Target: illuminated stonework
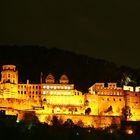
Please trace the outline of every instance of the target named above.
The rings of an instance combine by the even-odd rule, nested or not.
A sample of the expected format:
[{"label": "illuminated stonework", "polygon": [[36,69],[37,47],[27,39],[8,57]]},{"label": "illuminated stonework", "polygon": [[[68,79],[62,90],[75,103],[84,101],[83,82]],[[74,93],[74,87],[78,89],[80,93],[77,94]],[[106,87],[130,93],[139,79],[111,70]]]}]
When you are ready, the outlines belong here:
[{"label": "illuminated stonework", "polygon": [[[5,110],[10,114],[14,113],[19,115],[19,119],[21,111],[25,111],[27,110],[31,111],[35,111],[37,115],[41,122],[48,121],[46,118],[48,116],[59,115],[66,119],[66,116],[72,118],[76,123],[80,117],[86,124],[86,119],[82,117],[89,115],[89,119],[87,125],[89,126],[93,126],[93,123],[98,118],[104,117],[103,118],[107,117],[108,118],[104,120],[109,120],[108,117],[113,117],[117,117],[117,123],[118,121],[118,117],[121,119],[136,121],[140,121],[140,87],[135,88],[128,86],[121,87],[117,87],[117,83],[108,83],[108,87],[105,87],[105,83],[96,83],[90,87],[88,93],[83,93],[74,89],[74,84],[69,84],[69,78],[64,74],[60,76],[59,83],[55,83],[55,78],[51,73],[47,76],[44,82],[41,79],[41,83],[37,84],[31,84],[28,79],[27,82],[23,84],[18,84],[18,71],[16,70],[16,66],[12,65],[4,65],[2,67],[0,89],[0,107]],[[110,124],[112,121],[106,123]],[[20,114],[19,112],[20,109]]]},{"label": "illuminated stonework", "polygon": [[0,93],[1,93],[0,96],[2,98],[18,98],[18,91],[17,93],[18,87],[17,88],[18,84],[18,73],[16,69],[16,66],[12,65],[5,65],[3,66],[2,67],[1,78]]}]

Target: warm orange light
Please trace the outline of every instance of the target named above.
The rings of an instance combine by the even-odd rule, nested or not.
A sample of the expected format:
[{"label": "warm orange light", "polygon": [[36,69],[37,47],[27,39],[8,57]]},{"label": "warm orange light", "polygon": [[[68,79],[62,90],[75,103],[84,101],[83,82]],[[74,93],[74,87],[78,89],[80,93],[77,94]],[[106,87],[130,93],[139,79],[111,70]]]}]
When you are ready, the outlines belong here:
[{"label": "warm orange light", "polygon": [[[39,114],[43,116],[40,120],[43,121],[45,120],[44,117],[46,114],[52,115],[56,114],[60,114],[64,116],[70,114],[70,118],[72,115],[72,120],[76,121],[77,117],[76,115],[80,116],[80,120],[84,120],[86,118],[86,121],[84,122],[85,126],[91,126],[96,125],[96,127],[100,127],[104,128],[110,126],[115,121],[114,117],[120,117],[118,118],[125,117],[121,114],[127,114],[127,121],[140,121],[140,87],[136,87],[136,92],[134,92],[134,88],[131,86],[117,87],[116,83],[109,83],[107,88],[104,83],[96,83],[91,87],[89,88],[89,92],[85,94],[81,92],[74,89],[74,85],[68,83],[68,79],[64,74],[61,78],[59,83],[55,83],[55,78],[50,74],[46,82],[47,83],[39,84],[30,84],[29,81],[24,84],[18,84],[18,71],[16,70],[16,66],[10,65],[4,65],[1,73],[0,90],[0,107],[3,108],[10,114],[14,113],[17,114],[17,110],[20,110],[20,112],[25,112],[23,111],[28,110],[35,111],[37,114],[38,110],[34,108],[37,107],[42,108],[39,113]],[[133,134],[133,130],[127,128],[126,133]],[[86,115],[85,110],[89,108],[91,110],[90,114]],[[97,120],[93,121],[93,119],[89,120],[86,117],[93,118],[97,115]],[[106,120],[100,119],[100,116],[106,117]],[[125,108],[126,106],[129,107],[127,111]],[[114,132],[110,129],[110,133]],[[108,118],[109,117],[112,119],[108,120]],[[126,112],[123,112],[123,108]]]},{"label": "warm orange light", "polygon": [[126,129],[126,133],[130,135],[133,134],[133,130],[130,128],[128,129]]}]

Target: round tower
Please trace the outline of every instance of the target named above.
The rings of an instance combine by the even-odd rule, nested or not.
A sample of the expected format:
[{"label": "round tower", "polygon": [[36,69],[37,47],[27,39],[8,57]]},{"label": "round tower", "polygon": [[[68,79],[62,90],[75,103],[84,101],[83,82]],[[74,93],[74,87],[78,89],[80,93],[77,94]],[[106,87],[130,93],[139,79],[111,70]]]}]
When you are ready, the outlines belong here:
[{"label": "round tower", "polygon": [[9,83],[18,84],[18,71],[16,70],[16,66],[12,65],[4,65],[2,66],[1,79],[1,83]]}]

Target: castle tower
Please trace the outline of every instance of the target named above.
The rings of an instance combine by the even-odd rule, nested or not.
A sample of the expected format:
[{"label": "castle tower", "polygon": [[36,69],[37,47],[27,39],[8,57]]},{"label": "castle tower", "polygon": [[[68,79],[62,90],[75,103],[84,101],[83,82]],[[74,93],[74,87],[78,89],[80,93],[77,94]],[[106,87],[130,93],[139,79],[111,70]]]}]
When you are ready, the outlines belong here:
[{"label": "castle tower", "polygon": [[16,66],[12,65],[4,65],[2,66],[1,79],[1,83],[9,83],[18,84],[18,71],[16,70]]},{"label": "castle tower", "polygon": [[1,97],[0,98],[18,98],[18,71],[16,70],[16,66],[12,65],[4,65],[2,66],[1,79],[1,86],[0,91],[1,95],[0,93]]}]

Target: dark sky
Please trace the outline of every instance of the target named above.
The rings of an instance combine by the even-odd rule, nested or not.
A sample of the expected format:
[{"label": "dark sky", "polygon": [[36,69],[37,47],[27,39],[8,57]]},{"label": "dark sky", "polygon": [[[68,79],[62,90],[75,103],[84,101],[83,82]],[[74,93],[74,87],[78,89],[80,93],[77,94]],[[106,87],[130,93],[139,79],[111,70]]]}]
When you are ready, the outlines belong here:
[{"label": "dark sky", "polygon": [[134,67],[140,67],[140,26],[140,0],[0,0],[0,44],[23,45],[44,45],[44,46],[61,48],[74,51],[80,53],[95,57],[113,61],[119,64],[123,64]]}]

